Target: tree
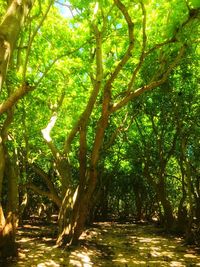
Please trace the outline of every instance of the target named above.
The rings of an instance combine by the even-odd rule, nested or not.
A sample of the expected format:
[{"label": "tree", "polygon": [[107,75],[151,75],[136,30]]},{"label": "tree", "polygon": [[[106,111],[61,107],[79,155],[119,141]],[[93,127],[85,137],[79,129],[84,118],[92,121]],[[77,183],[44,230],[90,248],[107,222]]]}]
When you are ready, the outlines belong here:
[{"label": "tree", "polygon": [[[32,1],[15,1],[7,1],[9,6],[0,26],[0,45],[2,48],[0,54],[0,86],[1,94],[5,100],[0,105],[0,114],[7,114],[6,118],[2,116],[1,119],[2,123],[0,141],[0,157],[1,161],[0,176],[0,197],[2,198],[3,187],[2,189],[3,179],[5,179],[8,189],[7,194],[8,195],[7,200],[6,212],[3,212],[2,205],[0,207],[1,213],[0,222],[1,226],[0,233],[0,252],[2,257],[7,257],[16,253],[15,238],[15,234],[18,218],[18,177],[19,173],[17,161],[17,154],[14,145],[8,146],[7,141],[11,136],[8,131],[14,117],[14,105],[28,92],[36,88],[26,80],[27,62],[29,56],[30,50],[33,40],[45,18],[53,2],[51,0],[47,10],[35,31],[29,41],[25,63],[23,69],[23,74],[20,82],[17,76],[17,70],[20,65],[15,66],[15,56],[14,54],[20,34],[23,35],[22,31],[25,20],[29,18],[30,24],[35,17],[29,17],[29,13],[33,5]],[[17,59],[19,60],[21,47],[17,47],[18,55]],[[10,74],[6,77],[8,70],[8,66],[11,61]],[[13,89],[18,86],[18,89]],[[5,196],[3,200],[5,203]],[[6,214],[6,220],[4,217]]]},{"label": "tree", "polygon": [[[116,1],[71,1],[71,9],[76,11],[71,19],[61,18],[52,1],[39,2],[34,7],[32,17],[29,18],[26,29],[20,36],[18,48],[13,56],[12,81],[8,78],[5,84],[8,94],[4,91],[4,101],[0,107],[0,114],[10,113],[6,120],[2,117],[2,137],[3,143],[2,150],[6,147],[13,161],[2,157],[2,180],[5,176],[5,165],[18,162],[14,158],[18,158],[20,163],[18,170],[22,187],[42,195],[55,203],[60,210],[59,215],[59,231],[58,244],[76,244],[79,238],[94,206],[95,195],[99,190],[102,181],[102,187],[107,185],[104,176],[106,170],[106,148],[112,146],[118,132],[124,130],[122,121],[130,116],[129,106],[147,92],[158,87],[162,88],[168,81],[174,70],[189,49],[194,46],[199,9],[190,2],[170,1],[166,3],[150,1],[141,1],[137,2],[114,0]],[[159,147],[157,140],[153,143],[156,147],[148,151],[150,159],[145,161],[146,165],[151,164],[156,171],[159,178],[165,188],[164,178],[171,156],[175,149],[176,139],[176,130],[167,139],[173,142],[172,146]],[[152,124],[153,136],[162,136],[169,128],[161,128],[156,123],[154,115],[147,109],[149,114],[144,115],[145,121],[148,116]],[[13,142],[9,146],[5,143],[8,136],[8,123],[13,118],[13,128],[9,126]],[[135,164],[139,166],[130,168],[136,172],[143,170],[142,160],[133,159]],[[10,110],[22,96],[32,89],[35,90],[19,103],[16,110]],[[157,160],[161,152],[170,154],[163,155],[158,166],[151,159],[152,152]],[[118,170],[122,177],[116,182],[123,183],[127,171],[125,167]],[[138,191],[140,186],[135,179],[135,198],[139,199]],[[157,190],[157,195],[164,196],[163,207],[168,199]],[[163,125],[166,121],[161,117],[159,123]],[[141,211],[138,204],[138,215]],[[13,91],[14,86],[19,89]],[[124,144],[124,151],[128,150]],[[134,122],[131,117],[130,124]],[[26,173],[31,173],[30,178]],[[5,150],[1,153],[5,156]],[[163,116],[167,113],[162,111]]]},{"label": "tree", "polygon": [[[165,40],[161,40],[156,44],[152,41],[147,42],[147,11],[144,3],[140,2],[140,11],[142,15],[142,20],[139,16],[137,20],[141,22],[139,29],[134,29],[134,23],[132,19],[132,11],[120,1],[114,1],[114,5],[107,11],[106,7],[102,4],[96,14],[96,20],[92,21],[93,33],[95,37],[96,45],[95,49],[96,63],[96,77],[92,75],[93,90],[85,110],[71,132],[65,143],[65,151],[67,152],[74,136],[79,132],[80,140],[80,157],[79,161],[80,167],[80,178],[79,185],[72,198],[68,191],[61,207],[60,220],[65,221],[65,215],[69,219],[62,224],[63,229],[59,237],[58,242],[70,243],[76,243],[82,231],[88,215],[90,211],[90,202],[98,180],[98,165],[101,158],[101,151],[106,131],[109,125],[109,121],[110,117],[132,100],[145,92],[162,85],[166,81],[172,70],[179,62],[186,48],[186,43],[180,41],[180,37],[189,23],[195,20],[197,13],[189,12],[187,16],[183,16],[183,20],[179,22],[180,27],[169,34]],[[128,28],[127,39],[121,46],[127,46],[124,53],[113,52],[112,47],[107,44],[109,37],[104,41],[104,36],[106,36],[112,28],[118,28],[122,27],[122,33],[126,32],[125,26]],[[101,107],[98,107],[100,114],[96,126],[93,142],[90,149],[91,153],[88,159],[87,144],[87,134],[88,124],[100,89]],[[157,60],[158,64],[144,81],[139,78],[142,71],[146,69],[152,60]],[[114,53],[111,61],[115,58],[117,62],[116,66],[111,65],[111,73],[107,68],[108,61],[103,62],[104,54],[108,50],[110,54]],[[138,31],[140,37],[138,41],[141,45],[135,59],[137,63],[132,62],[132,55],[135,50],[136,42],[134,33]],[[128,83],[122,82],[121,91],[116,90],[117,84],[121,82],[124,74],[127,77]],[[66,206],[71,207],[72,211],[66,213]],[[183,10],[187,11],[187,7],[183,6]],[[173,17],[171,27],[174,25]],[[169,48],[173,50],[171,54]],[[115,22],[111,19],[115,18]],[[118,17],[120,22],[116,20]],[[97,4],[95,9],[97,11]]]}]

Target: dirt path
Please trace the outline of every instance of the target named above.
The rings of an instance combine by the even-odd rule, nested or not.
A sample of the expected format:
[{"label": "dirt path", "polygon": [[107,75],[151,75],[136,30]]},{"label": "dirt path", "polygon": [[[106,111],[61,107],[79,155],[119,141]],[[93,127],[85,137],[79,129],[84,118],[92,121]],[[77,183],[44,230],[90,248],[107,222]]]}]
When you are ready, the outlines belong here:
[{"label": "dirt path", "polygon": [[101,266],[105,267],[120,266],[124,267],[137,266],[170,266],[175,267],[190,266],[200,266],[200,255],[197,248],[190,246],[184,246],[182,239],[169,236],[160,235],[160,230],[151,225],[120,224],[114,223],[100,223],[95,225],[84,233],[80,246],[69,251],[63,250],[55,246],[55,240],[51,237],[53,229],[40,226],[32,226],[26,225],[24,229],[19,230],[19,238],[18,242],[20,246],[20,255],[18,261],[5,265],[1,265],[4,267],[58,267],[62,266],[91,267],[96,267]]}]

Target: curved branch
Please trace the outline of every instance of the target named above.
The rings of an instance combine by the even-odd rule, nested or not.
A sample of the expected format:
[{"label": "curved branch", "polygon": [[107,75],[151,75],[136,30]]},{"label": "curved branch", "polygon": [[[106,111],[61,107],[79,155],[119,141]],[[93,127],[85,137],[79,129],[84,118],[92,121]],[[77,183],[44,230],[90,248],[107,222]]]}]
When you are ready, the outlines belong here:
[{"label": "curved branch", "polygon": [[141,53],[139,62],[135,69],[133,73],[130,81],[128,85],[128,91],[130,91],[131,90],[136,77],[143,63],[146,56],[145,51],[147,42],[146,27],[146,10],[144,5],[143,2],[140,2],[142,8],[143,20],[142,35],[143,33],[142,47],[142,51]]},{"label": "curved branch", "polygon": [[64,154],[66,155],[68,152],[70,148],[72,142],[74,138],[78,132],[80,127],[86,125],[91,114],[98,95],[99,91],[101,87],[103,74],[102,52],[102,34],[94,24],[93,26],[95,34],[96,44],[96,78],[93,85],[93,89],[90,96],[88,103],[85,109],[82,113],[79,119],[75,125],[72,129],[65,141],[64,148]]},{"label": "curved branch", "polygon": [[34,192],[38,194],[46,197],[50,199],[59,207],[60,207],[62,202],[61,199],[57,198],[57,196],[56,196],[50,192],[45,191],[34,185],[34,184],[29,183],[24,185],[25,187],[30,189],[34,191]]},{"label": "curved branch", "polygon": [[180,50],[176,58],[175,59],[168,68],[166,72],[165,72],[160,80],[154,81],[150,83],[147,85],[145,85],[132,92],[131,92],[124,97],[121,101],[113,105],[113,106],[110,111],[112,113],[116,111],[124,106],[131,100],[139,96],[145,92],[148,91],[152,90],[152,89],[157,87],[164,83],[167,79],[172,70],[173,70],[180,61],[185,51],[185,46],[183,45]]},{"label": "curved branch", "polygon": [[27,52],[24,65],[23,74],[23,83],[25,80],[26,73],[27,69],[27,66],[31,50],[31,47],[35,37],[42,25],[47,16],[54,1],[55,0],[51,0],[44,15],[43,16],[39,24],[36,28],[31,37],[28,44]]},{"label": "curved branch", "polygon": [[29,92],[35,89],[35,87],[34,86],[30,86],[27,84],[23,84],[25,85],[22,85],[19,89],[14,92],[1,104],[0,105],[0,115],[7,111],[9,109],[13,107],[19,99],[20,99]]}]

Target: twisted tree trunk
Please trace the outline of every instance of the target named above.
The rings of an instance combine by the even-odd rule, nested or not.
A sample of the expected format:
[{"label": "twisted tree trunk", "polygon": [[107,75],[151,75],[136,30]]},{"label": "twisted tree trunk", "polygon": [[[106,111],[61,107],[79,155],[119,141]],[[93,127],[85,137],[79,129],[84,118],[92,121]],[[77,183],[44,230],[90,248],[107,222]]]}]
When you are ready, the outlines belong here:
[{"label": "twisted tree trunk", "polygon": [[[15,234],[17,222],[17,210],[18,206],[17,201],[18,196],[17,181],[17,175],[15,167],[15,161],[13,162],[8,153],[6,149],[5,140],[6,142],[8,134],[7,130],[12,120],[13,115],[12,112],[12,107],[19,98],[24,94],[25,88],[23,85],[18,91],[10,95],[8,99],[4,102],[0,104],[0,114],[7,112],[7,117],[2,128],[0,131],[0,257],[12,256],[16,254],[15,239]],[[15,48],[20,31],[27,16],[32,6],[32,0],[15,0],[7,2],[10,4],[4,17],[0,25],[0,93],[1,93],[6,76],[9,64],[13,51]],[[9,192],[8,196],[7,210],[6,215],[3,209],[1,204],[2,184],[3,180],[6,176],[8,183],[8,188]]]}]

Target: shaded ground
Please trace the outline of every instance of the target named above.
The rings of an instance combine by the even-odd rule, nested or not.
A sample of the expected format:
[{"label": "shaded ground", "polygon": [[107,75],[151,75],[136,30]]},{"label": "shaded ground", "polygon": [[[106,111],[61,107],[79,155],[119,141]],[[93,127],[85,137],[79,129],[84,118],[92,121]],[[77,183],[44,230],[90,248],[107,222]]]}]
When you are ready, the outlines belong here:
[{"label": "shaded ground", "polygon": [[40,225],[31,226],[26,224],[23,229],[19,229],[18,240],[20,250],[19,259],[9,264],[7,263],[0,266],[4,267],[53,267],[66,266],[89,267],[93,266],[96,267],[101,266],[105,267],[120,266],[124,267],[137,266],[170,266],[174,267],[179,266],[200,266],[200,255],[198,249],[192,246],[184,246],[182,238],[177,238],[170,236],[162,235],[160,230],[151,225],[126,224],[108,223],[98,223],[84,233],[79,247],[67,251],[56,247],[53,236],[54,227],[48,227]]}]

